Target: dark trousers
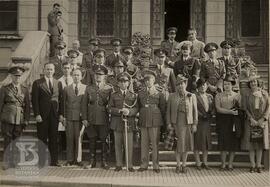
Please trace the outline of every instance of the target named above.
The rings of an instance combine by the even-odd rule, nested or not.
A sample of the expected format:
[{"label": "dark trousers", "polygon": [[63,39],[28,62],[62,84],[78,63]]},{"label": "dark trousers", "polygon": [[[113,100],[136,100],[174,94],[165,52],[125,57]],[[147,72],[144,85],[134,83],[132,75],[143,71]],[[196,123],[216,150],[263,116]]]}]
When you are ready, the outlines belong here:
[{"label": "dark trousers", "polygon": [[22,126],[20,125],[16,125],[2,122],[1,127],[4,140],[4,165],[9,166],[16,164],[16,162],[14,156],[14,155],[18,155],[13,151],[16,151],[15,143],[12,141],[14,140],[20,136],[21,136],[22,132]]},{"label": "dark trousers", "polygon": [[[47,118],[45,119],[41,119],[43,120],[42,122],[37,124],[37,133],[39,140],[41,140],[44,144],[48,146],[48,148],[50,155],[51,161],[51,165],[53,165],[57,163],[58,161],[58,139],[57,141],[58,135],[58,118],[53,112],[53,110],[51,110]],[[43,145],[39,144],[39,162],[40,166],[44,166],[46,159],[49,159],[45,156],[47,155],[46,150]]]}]

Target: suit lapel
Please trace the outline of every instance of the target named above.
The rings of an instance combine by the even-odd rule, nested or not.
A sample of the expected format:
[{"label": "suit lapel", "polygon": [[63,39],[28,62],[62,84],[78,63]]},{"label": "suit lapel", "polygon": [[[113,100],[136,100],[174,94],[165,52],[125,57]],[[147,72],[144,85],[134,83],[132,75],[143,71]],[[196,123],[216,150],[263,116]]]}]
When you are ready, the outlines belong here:
[{"label": "suit lapel", "polygon": [[52,94],[51,93],[48,86],[45,78],[43,78],[41,85],[41,86],[48,94]]}]

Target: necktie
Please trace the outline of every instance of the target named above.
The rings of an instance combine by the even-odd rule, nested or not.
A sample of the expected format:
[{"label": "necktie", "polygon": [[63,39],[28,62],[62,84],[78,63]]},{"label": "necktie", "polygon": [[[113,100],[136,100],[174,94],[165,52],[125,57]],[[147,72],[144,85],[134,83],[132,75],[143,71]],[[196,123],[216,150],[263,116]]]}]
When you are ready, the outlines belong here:
[{"label": "necktie", "polygon": [[53,87],[50,79],[49,82],[49,88],[51,93],[53,93]]},{"label": "necktie", "polygon": [[19,87],[15,86],[15,91],[16,95],[18,92],[18,88]]},{"label": "necktie", "polygon": [[126,91],[123,92],[123,96],[125,99],[126,95]]},{"label": "necktie", "polygon": [[68,78],[65,78],[65,81],[67,87],[68,85]]},{"label": "necktie", "polygon": [[78,85],[76,84],[75,89],[75,93],[77,97],[78,94]]}]

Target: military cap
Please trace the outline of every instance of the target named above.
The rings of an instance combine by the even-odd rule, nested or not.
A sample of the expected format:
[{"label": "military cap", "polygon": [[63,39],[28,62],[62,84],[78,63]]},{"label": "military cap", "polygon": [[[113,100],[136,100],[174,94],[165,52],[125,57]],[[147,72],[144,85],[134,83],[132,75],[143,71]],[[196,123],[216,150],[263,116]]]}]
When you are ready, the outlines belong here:
[{"label": "military cap", "polygon": [[216,43],[212,42],[211,43],[207,43],[204,48],[204,51],[207,53],[211,51],[216,50],[218,49],[218,45]]},{"label": "military cap", "polygon": [[119,81],[124,81],[122,80],[126,81],[130,81],[131,79],[130,75],[126,72],[124,72],[120,73],[117,77],[118,82]]},{"label": "military cap", "polygon": [[180,83],[188,81],[188,78],[187,78],[181,74],[179,74],[176,79],[176,85],[179,85]]},{"label": "military cap", "polygon": [[144,78],[151,77],[152,76],[156,78],[157,75],[156,74],[154,71],[147,69],[143,71],[142,74]]},{"label": "military cap", "polygon": [[167,33],[170,33],[173,32],[175,33],[179,30],[175,27],[170,27],[167,29]]},{"label": "military cap", "polygon": [[110,41],[111,45],[114,45],[112,46],[119,45],[117,46],[121,45],[122,41],[120,38],[115,38]]},{"label": "military cap", "polygon": [[196,83],[196,87],[199,88],[206,83],[206,79],[202,78],[198,79],[198,81]]},{"label": "military cap", "polygon": [[100,48],[96,50],[93,52],[94,57],[95,56],[99,54],[103,53],[105,57],[106,51],[106,50],[102,48]]},{"label": "military cap", "polygon": [[9,68],[8,73],[9,73],[16,76],[20,76],[24,73],[25,69],[22,67],[16,66],[12,66],[14,67]]},{"label": "military cap", "polygon": [[75,58],[79,56],[79,52],[77,50],[71,49],[67,51],[67,55],[71,58]]},{"label": "military cap", "polygon": [[168,55],[168,51],[166,49],[158,48],[160,49],[155,49],[154,51],[154,55],[158,56],[159,57],[164,57]]},{"label": "military cap", "polygon": [[223,80],[227,82],[231,82],[232,85],[235,85],[236,83],[235,79],[231,76],[230,75],[226,75],[225,79]]},{"label": "military cap", "polygon": [[62,41],[61,41],[57,43],[56,42],[55,47],[59,49],[63,49],[66,48],[66,43]]},{"label": "military cap", "polygon": [[124,47],[122,49],[123,53],[128,54],[126,53],[130,54],[134,52],[134,51],[133,47],[129,46]]},{"label": "military cap", "polygon": [[118,58],[117,58],[113,60],[112,63],[112,67],[124,67],[125,65],[123,61],[124,60],[122,60]]},{"label": "military cap", "polygon": [[96,65],[95,67],[94,65],[94,69],[93,67],[95,74],[102,75],[107,75],[108,74],[108,70],[105,66],[101,65]]},{"label": "military cap", "polygon": [[222,41],[220,45],[221,48],[230,48],[234,47],[234,45],[232,41],[226,40],[224,41]]},{"label": "military cap", "polygon": [[98,38],[93,38],[89,40],[89,44],[92,44],[97,46],[100,45],[100,39]]}]

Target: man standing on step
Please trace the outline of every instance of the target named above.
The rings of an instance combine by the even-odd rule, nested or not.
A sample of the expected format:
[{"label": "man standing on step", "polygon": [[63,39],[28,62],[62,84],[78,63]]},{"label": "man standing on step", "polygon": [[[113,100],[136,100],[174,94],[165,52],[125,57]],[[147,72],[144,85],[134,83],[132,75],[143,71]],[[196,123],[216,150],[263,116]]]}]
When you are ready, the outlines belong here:
[{"label": "man standing on step", "polygon": [[90,143],[90,164],[86,168],[90,167],[91,168],[96,168],[96,142],[98,137],[101,142],[101,167],[104,169],[109,169],[107,162],[107,145],[106,140],[108,133],[108,129],[109,129],[108,125],[109,121],[108,117],[109,117],[107,109],[108,104],[110,95],[112,91],[112,87],[106,84],[105,80],[106,74],[107,76],[108,71],[106,67],[102,65],[96,65],[94,69],[95,74],[94,76],[95,82],[93,85],[89,85],[86,89],[85,93],[83,97],[82,108],[82,121],[83,125],[87,127],[86,130]]},{"label": "man standing on step", "polygon": [[20,67],[11,67],[8,71],[12,79],[12,83],[2,87],[0,91],[0,107],[1,117],[0,115],[1,123],[1,129],[4,139],[4,152],[8,157],[3,164],[4,164],[3,169],[6,169],[16,167],[15,158],[14,159],[15,150],[15,146],[12,141],[21,136],[23,130],[25,126],[29,123],[30,113],[30,102],[29,93],[28,89],[21,84],[20,81],[21,76],[25,70]]},{"label": "man standing on step", "polygon": [[188,40],[192,42],[191,58],[192,57],[198,59],[200,59],[205,60],[206,56],[206,53],[205,55],[204,50],[205,44],[203,42],[198,40],[197,37],[197,33],[196,29],[192,28],[191,27],[188,31]]},{"label": "man standing on step", "polygon": [[[51,158],[50,166],[58,166],[58,145],[57,136],[59,117],[58,113],[59,105],[59,101],[60,95],[62,91],[61,83],[57,80],[53,78],[53,73],[54,75],[55,68],[54,64],[49,62],[44,65],[44,77],[34,81],[32,88],[32,103],[34,115],[36,119],[37,123],[37,136],[44,144],[48,145],[49,150]],[[42,147],[39,146],[39,166],[43,167],[45,163],[44,162],[45,160],[44,155],[46,155],[46,150]]]},{"label": "man standing on step", "polygon": [[177,32],[178,29],[175,27],[170,27],[167,29],[167,33],[168,39],[166,40],[161,42],[161,48],[167,51],[168,53],[168,57],[170,58],[172,56],[173,50],[179,43],[175,40]]}]

